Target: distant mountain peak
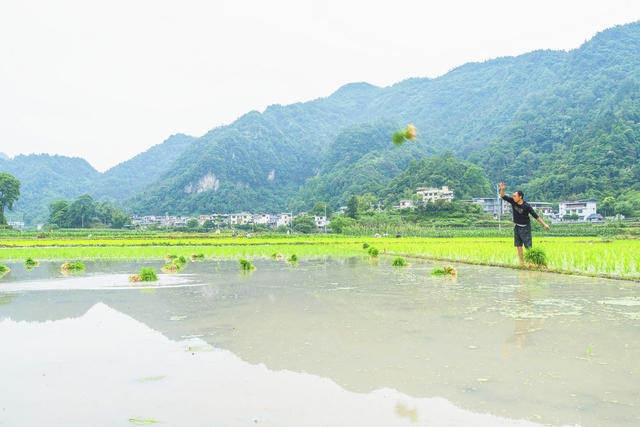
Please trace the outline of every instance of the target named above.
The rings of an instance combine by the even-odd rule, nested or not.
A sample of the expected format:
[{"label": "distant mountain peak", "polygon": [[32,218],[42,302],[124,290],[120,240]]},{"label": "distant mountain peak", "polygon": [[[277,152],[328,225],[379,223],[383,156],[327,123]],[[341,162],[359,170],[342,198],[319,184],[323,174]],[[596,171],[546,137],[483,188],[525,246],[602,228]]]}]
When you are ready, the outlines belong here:
[{"label": "distant mountain peak", "polygon": [[6,160],[10,159],[10,157],[4,153],[2,152],[0,152],[0,160]]}]

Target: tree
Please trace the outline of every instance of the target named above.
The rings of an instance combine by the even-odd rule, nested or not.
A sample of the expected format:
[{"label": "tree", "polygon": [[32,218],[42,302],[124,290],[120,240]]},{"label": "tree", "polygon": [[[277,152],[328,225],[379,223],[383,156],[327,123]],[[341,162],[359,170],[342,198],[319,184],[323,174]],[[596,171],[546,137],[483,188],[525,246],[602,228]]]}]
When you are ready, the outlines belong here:
[{"label": "tree", "polygon": [[122,228],[126,225],[127,225],[131,222],[131,218],[127,215],[121,212],[114,209],[114,211],[112,215],[112,220],[111,224],[113,228]]},{"label": "tree", "polygon": [[69,203],[65,200],[57,200],[50,203],[50,213],[48,222],[51,224],[54,224],[61,228],[66,228],[70,227],[71,223],[70,216],[70,208]]},{"label": "tree", "polygon": [[329,228],[330,228],[332,232],[338,233],[342,233],[343,229],[346,227],[356,224],[356,220],[352,218],[342,215],[334,216],[329,224]]},{"label": "tree", "polygon": [[84,228],[89,226],[93,220],[95,215],[95,206],[92,197],[87,194],[81,196],[71,204],[70,209],[71,227],[80,227]]},{"label": "tree", "polygon": [[610,216],[614,215],[615,198],[611,197],[605,197],[601,203],[600,202],[599,209],[600,213],[604,216]]},{"label": "tree", "polygon": [[186,225],[189,230],[195,230],[199,225],[198,220],[194,218],[192,218],[187,221]]},{"label": "tree", "polygon": [[328,203],[326,202],[317,202],[314,206],[308,213],[309,215],[316,216],[325,216],[325,211],[327,217],[331,216],[332,210]]},{"label": "tree", "polygon": [[293,224],[294,230],[307,234],[316,229],[316,225],[313,218],[307,215],[298,215],[294,220]]},{"label": "tree", "polygon": [[357,196],[353,195],[349,198],[349,199],[347,203],[347,208],[345,212],[345,216],[350,218],[357,219],[359,201]]},{"label": "tree", "polygon": [[6,207],[11,211],[13,208],[13,203],[20,197],[20,181],[10,174],[2,172],[0,175],[0,225],[6,224],[6,220],[4,216],[4,208]]},{"label": "tree", "polygon": [[625,201],[623,202],[619,202],[615,204],[614,209],[615,214],[620,214],[626,216],[624,217],[629,217],[633,216],[634,212],[633,206],[631,202]]},{"label": "tree", "polygon": [[203,226],[204,229],[209,230],[215,228],[215,224],[212,220],[208,219],[204,221]]}]

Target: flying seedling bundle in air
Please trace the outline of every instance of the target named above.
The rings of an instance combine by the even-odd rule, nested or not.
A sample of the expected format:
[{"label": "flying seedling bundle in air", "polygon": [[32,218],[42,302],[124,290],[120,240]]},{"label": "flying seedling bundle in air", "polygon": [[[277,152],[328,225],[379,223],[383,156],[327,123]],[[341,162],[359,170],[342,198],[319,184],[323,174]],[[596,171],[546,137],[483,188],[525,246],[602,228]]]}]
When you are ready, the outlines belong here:
[{"label": "flying seedling bundle in air", "polygon": [[393,134],[392,139],[393,144],[397,147],[401,145],[408,140],[414,141],[416,140],[415,136],[416,136],[415,125],[408,125],[406,129],[397,131]]}]

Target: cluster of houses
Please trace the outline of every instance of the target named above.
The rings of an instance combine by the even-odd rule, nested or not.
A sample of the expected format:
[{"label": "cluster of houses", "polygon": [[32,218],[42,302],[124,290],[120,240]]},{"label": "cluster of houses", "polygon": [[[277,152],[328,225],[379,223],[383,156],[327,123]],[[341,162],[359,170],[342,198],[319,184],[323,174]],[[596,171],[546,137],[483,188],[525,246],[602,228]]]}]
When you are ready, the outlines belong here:
[{"label": "cluster of houses", "polygon": [[[283,213],[279,214],[263,213],[253,214],[246,212],[234,214],[221,214],[201,215],[197,217],[183,216],[132,216],[132,224],[142,226],[156,225],[162,227],[173,227],[186,226],[190,219],[195,218],[202,227],[206,221],[210,221],[217,227],[253,224],[271,227],[291,226],[292,219],[296,217],[291,213]],[[578,200],[576,201],[563,201],[558,203],[558,211],[553,211],[553,204],[548,202],[528,202],[538,213],[548,218],[553,222],[568,221],[567,216],[573,217],[572,221],[603,222],[603,217],[596,212],[596,200]],[[480,205],[485,213],[491,214],[496,218],[511,211],[509,203],[497,197],[491,198],[475,198],[463,201]],[[435,202],[439,200],[450,202],[454,200],[454,192],[446,186],[438,188],[422,187],[416,189],[416,194],[421,196],[421,203]],[[391,209],[401,209],[414,208],[418,202],[411,200],[400,200],[399,204]],[[312,216],[318,228],[325,228],[329,223],[329,218],[325,216]],[[304,215],[307,213],[303,212],[297,215]],[[347,207],[342,207],[339,213]]]},{"label": "cluster of houses", "polygon": [[[274,228],[281,226],[290,226],[294,217],[307,213],[301,213],[295,216],[291,213],[283,213],[279,214],[263,213],[253,214],[245,212],[234,214],[221,214],[199,215],[198,217],[184,216],[155,216],[151,215],[147,216],[132,216],[132,225],[135,225],[144,227],[152,225],[163,227],[175,227],[186,226],[189,219],[197,219],[200,226],[204,225],[206,221],[211,221],[216,227],[254,224],[259,225],[264,225]],[[329,220],[326,216],[312,216],[318,229],[328,226]]]},{"label": "cluster of houses", "polygon": [[[567,216],[577,217],[577,221],[598,222],[603,221],[603,217],[596,212],[596,200],[588,200],[564,201],[558,202],[558,212],[553,211],[553,204],[549,202],[527,202],[534,208],[538,214],[542,214],[553,222],[557,222],[566,221]],[[463,200],[466,202],[479,204],[485,213],[491,214],[496,218],[500,215],[511,212],[509,203],[498,197],[491,198],[474,198],[470,200]],[[416,189],[416,194],[422,196],[422,203],[433,202],[440,200],[444,200],[448,202],[452,201],[454,197],[453,191],[446,186],[439,188],[423,187]],[[416,207],[413,200],[400,200],[399,205],[392,208],[395,209],[403,209]]]}]

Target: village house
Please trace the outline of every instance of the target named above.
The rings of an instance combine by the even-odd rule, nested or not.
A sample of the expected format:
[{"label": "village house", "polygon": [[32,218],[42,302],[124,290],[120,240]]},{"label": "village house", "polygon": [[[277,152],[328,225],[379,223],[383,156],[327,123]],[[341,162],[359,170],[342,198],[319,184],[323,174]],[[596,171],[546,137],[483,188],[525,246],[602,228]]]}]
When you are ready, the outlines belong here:
[{"label": "village house", "polygon": [[448,186],[444,186],[440,188],[425,187],[421,187],[416,189],[416,194],[423,196],[423,202],[426,203],[430,201],[434,202],[438,200],[445,200],[449,202],[453,201],[454,195],[453,191],[448,188]]},{"label": "village house", "polygon": [[246,212],[241,212],[243,213],[235,214],[230,214],[229,217],[229,224],[232,225],[242,225],[249,224],[252,220],[253,218],[251,214]]},{"label": "village house", "polygon": [[578,215],[582,221],[591,215],[596,213],[596,205],[597,201],[592,199],[588,200],[568,201],[559,202],[558,207],[558,213],[560,218],[564,218],[566,214],[567,215]]},{"label": "village house", "polygon": [[411,200],[400,200],[399,203],[399,205],[391,207],[393,208],[391,209],[400,209],[413,208],[414,206],[413,201]]},{"label": "village house", "polygon": [[316,224],[316,227],[321,228],[323,228],[329,225],[329,221],[327,217],[325,216],[315,216],[313,217]]}]

